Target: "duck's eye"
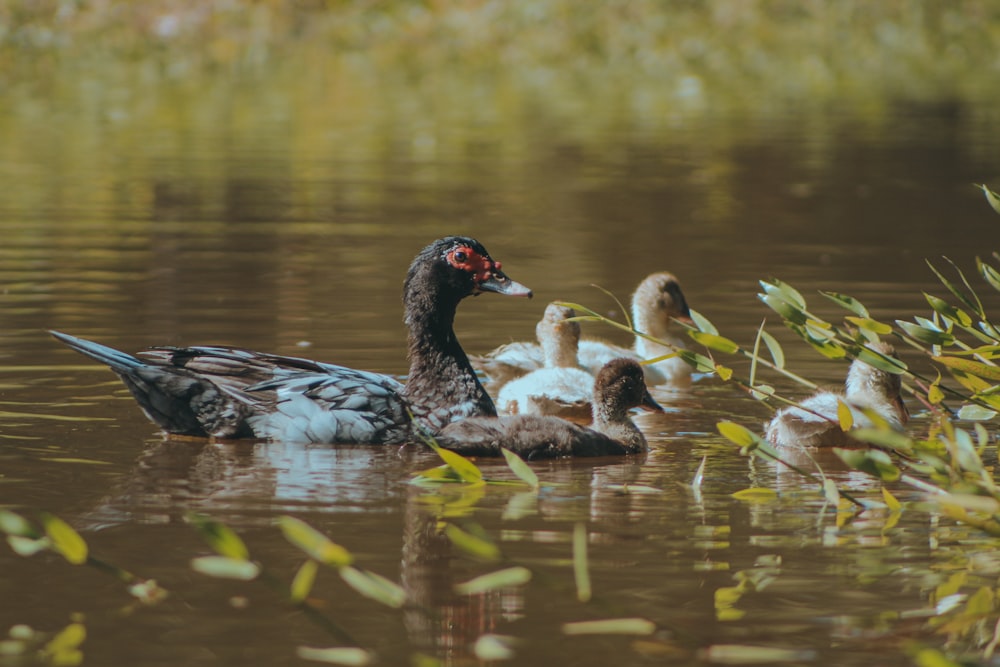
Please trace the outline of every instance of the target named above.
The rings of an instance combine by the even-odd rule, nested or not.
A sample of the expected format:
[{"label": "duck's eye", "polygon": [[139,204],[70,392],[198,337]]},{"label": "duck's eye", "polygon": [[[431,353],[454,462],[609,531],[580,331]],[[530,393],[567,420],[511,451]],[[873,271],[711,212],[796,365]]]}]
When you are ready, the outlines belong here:
[{"label": "duck's eye", "polygon": [[456,262],[463,263],[467,261],[468,257],[467,253],[463,250],[456,250],[453,255]]}]

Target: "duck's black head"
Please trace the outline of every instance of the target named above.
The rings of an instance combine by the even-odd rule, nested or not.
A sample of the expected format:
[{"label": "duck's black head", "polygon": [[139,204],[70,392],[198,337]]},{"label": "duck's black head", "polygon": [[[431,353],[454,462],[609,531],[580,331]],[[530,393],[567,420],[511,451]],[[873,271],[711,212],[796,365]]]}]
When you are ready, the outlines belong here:
[{"label": "duck's black head", "polygon": [[456,302],[467,296],[490,292],[512,296],[532,296],[531,290],[509,278],[501,269],[501,263],[492,259],[484,246],[474,239],[468,237],[452,236],[435,241],[422,250],[416,257],[410,267],[404,287],[406,299],[416,298],[423,294],[434,294],[437,299],[449,299]]},{"label": "duck's black head", "polygon": [[648,392],[642,367],[636,362],[626,358],[617,358],[607,363],[599,372],[595,380],[595,399],[609,408],[612,413],[638,407],[650,411],[663,412],[663,409]]}]

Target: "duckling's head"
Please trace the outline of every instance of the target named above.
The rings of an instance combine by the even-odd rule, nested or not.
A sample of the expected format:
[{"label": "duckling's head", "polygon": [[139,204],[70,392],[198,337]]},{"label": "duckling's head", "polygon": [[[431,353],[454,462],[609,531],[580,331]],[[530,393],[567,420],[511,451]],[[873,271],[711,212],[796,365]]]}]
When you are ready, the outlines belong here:
[{"label": "duckling's head", "polygon": [[571,308],[554,303],[550,303],[546,308],[543,317],[536,326],[536,336],[543,350],[546,366],[553,367],[573,367],[577,365],[577,350],[581,333],[579,322],[569,319],[576,316],[575,311]]},{"label": "duckling's head", "polygon": [[594,391],[594,405],[599,407],[609,419],[622,419],[630,408],[639,407],[652,412],[663,412],[663,408],[651,396],[647,388],[643,371],[640,365],[633,360],[625,358],[616,358],[604,365],[596,377]]},{"label": "duckling's head", "polygon": [[657,272],[649,275],[640,283],[632,297],[632,312],[635,325],[641,330],[654,335],[664,331],[669,327],[672,319],[676,319],[691,322],[690,311],[676,276],[668,272]]}]

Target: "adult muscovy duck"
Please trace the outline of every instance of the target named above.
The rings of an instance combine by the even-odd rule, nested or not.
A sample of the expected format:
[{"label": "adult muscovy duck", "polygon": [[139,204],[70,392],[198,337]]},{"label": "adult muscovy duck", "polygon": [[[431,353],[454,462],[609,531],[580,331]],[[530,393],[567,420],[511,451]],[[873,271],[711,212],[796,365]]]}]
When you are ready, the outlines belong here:
[{"label": "adult muscovy duck", "polygon": [[648,447],[646,438],[629,417],[628,411],[635,407],[657,412],[664,411],[648,392],[642,368],[634,360],[622,358],[611,361],[602,368],[595,379],[592,401],[593,419],[592,428],[586,428],[554,416],[518,415],[493,418],[474,417],[454,422],[444,427],[435,437],[438,444],[447,449],[469,456],[500,456],[504,447],[529,460],[564,457],[593,457],[644,453]]},{"label": "adult muscovy duck", "polygon": [[133,356],[109,347],[55,331],[50,332],[59,340],[81,353],[105,364],[122,379],[148,417],[169,433],[218,438],[253,438],[322,443],[400,444],[414,440],[411,415],[423,431],[436,432],[452,421],[472,416],[496,416],[495,405],[480,383],[454,333],[453,324],[458,304],[467,296],[488,292],[514,296],[532,296],[531,290],[509,278],[478,241],[471,238],[454,236],[432,242],[414,258],[404,282],[403,299],[408,336],[410,369],[405,385],[390,376],[305,359],[219,346],[155,347]]}]

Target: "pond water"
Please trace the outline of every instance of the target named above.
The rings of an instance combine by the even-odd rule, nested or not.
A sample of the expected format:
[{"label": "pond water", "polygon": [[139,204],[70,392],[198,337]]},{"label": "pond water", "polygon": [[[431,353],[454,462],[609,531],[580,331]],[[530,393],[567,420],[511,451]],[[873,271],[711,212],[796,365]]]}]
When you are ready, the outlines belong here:
[{"label": "pond water", "polygon": [[[281,515],[300,517],[354,554],[357,564],[403,585],[409,602],[397,611],[357,595],[331,569],[321,570],[312,594],[321,612],[387,665],[410,664],[421,654],[452,664],[476,664],[473,644],[484,633],[517,637],[515,665],[753,662],[747,647],[778,650],[755,661],[842,665],[909,664],[918,648],[944,644],[927,622],[958,570],[966,593],[995,580],[994,543],[910,504],[900,516],[881,510],[836,512],[813,484],[789,472],[749,461],[715,429],[722,418],[759,430],[770,409],[715,377],[703,377],[682,393],[656,392],[668,413],[636,418],[652,442],[649,455],[625,460],[559,461],[532,465],[545,485],[537,495],[517,486],[429,489],[408,484],[414,474],[439,464],[427,449],[214,442],[164,438],[146,421],[116,377],[51,340],[45,330],[59,329],[131,351],[153,344],[224,343],[401,374],[407,371],[399,291],[410,258],[431,239],[455,233],[478,237],[512,277],[536,290],[532,302],[485,295],[462,304],[456,328],[467,352],[484,352],[508,340],[529,339],[546,302],[563,298],[618,316],[616,304],[596,284],[625,300],[642,276],[663,269],[678,274],[690,303],[730,338],[749,346],[762,319],[784,344],[790,368],[820,383],[837,385],[847,369],[801,345],[755,297],[758,279],[777,277],[801,289],[820,315],[839,316],[815,291],[824,288],[856,296],[883,322],[928,312],[921,292],[943,293],[925,258],[944,268],[946,255],[968,272],[994,249],[998,219],[972,184],[1000,177],[999,135],[976,109],[910,104],[893,108],[873,127],[844,110],[822,116],[773,113],[766,120],[682,118],[671,127],[639,128],[627,123],[582,137],[540,118],[522,120],[515,149],[496,139],[488,125],[450,128],[446,137],[393,127],[377,152],[359,146],[344,119],[314,120],[313,135],[301,137],[278,111],[251,125],[235,113],[180,128],[168,114],[143,118],[123,128],[110,121],[59,129],[54,109],[4,118],[4,134],[17,142],[0,157],[5,186],[0,194],[0,504],[25,512],[50,511],[80,531],[96,557],[160,583],[170,596],[153,606],[137,604],[118,580],[47,553],[24,559],[0,547],[0,629],[22,623],[52,633],[83,614],[85,664],[300,664],[296,648],[350,643],[288,603],[284,592],[305,557],[275,526]],[[212,551],[184,518],[190,511],[207,515],[235,529],[276,586],[208,577],[191,570],[190,559]],[[563,623],[636,616],[656,625],[649,636],[566,636]],[[454,546],[440,530],[442,521],[484,535],[502,551],[502,562],[479,562]],[[507,566],[527,567],[531,582],[483,593],[458,594],[453,585]],[[593,600],[578,601],[571,563],[576,525],[585,528]],[[838,483],[862,497],[881,499],[880,486],[853,472],[833,471]],[[731,494],[756,485],[778,490],[776,498],[745,500]],[[502,461],[481,465],[490,479],[514,479]],[[588,323],[584,333],[625,341],[617,331]],[[706,476],[698,492],[689,486],[704,459]],[[794,396],[802,392],[781,378],[769,379]],[[903,501],[919,500],[904,488],[892,488]],[[914,431],[926,428],[914,403]],[[967,566],[985,553],[981,571]]]}]

